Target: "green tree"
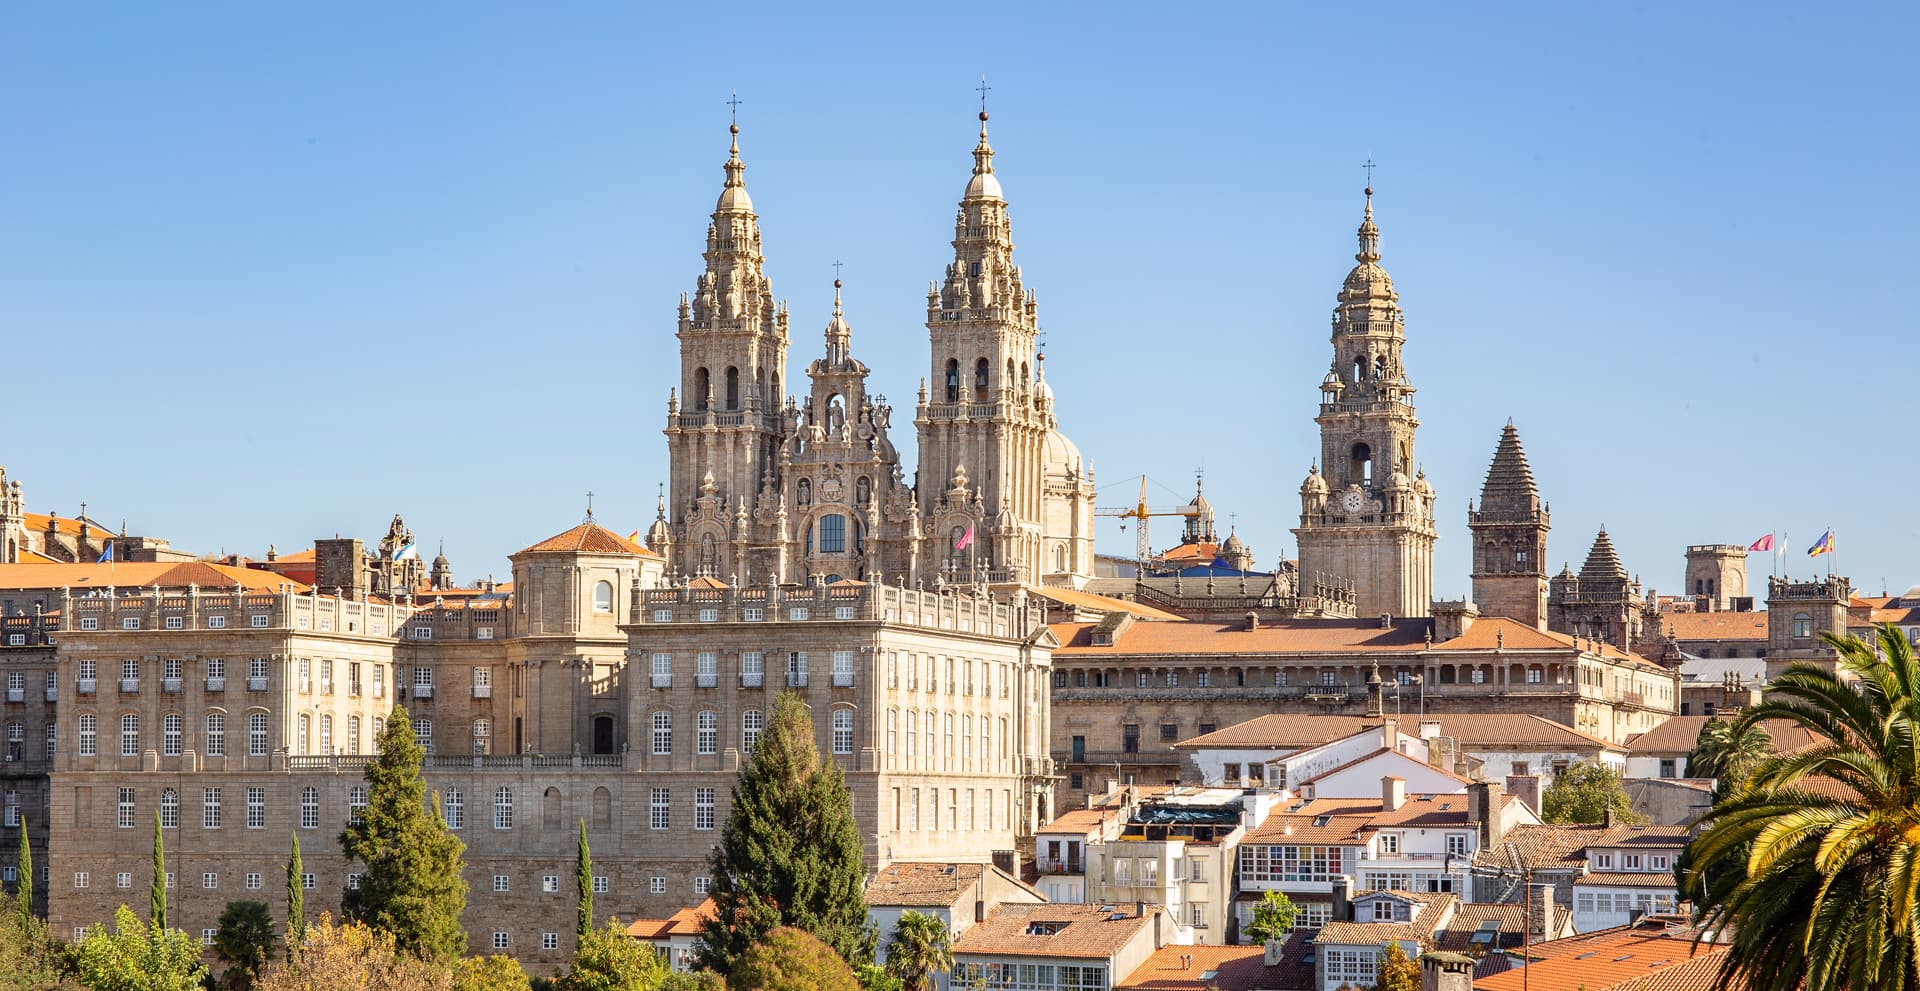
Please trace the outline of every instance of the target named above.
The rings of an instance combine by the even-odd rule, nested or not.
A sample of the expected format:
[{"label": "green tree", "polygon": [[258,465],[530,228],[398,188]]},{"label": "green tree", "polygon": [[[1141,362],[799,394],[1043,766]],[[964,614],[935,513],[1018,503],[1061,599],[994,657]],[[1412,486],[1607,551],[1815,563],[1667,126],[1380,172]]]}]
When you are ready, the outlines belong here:
[{"label": "green tree", "polygon": [[690,972],[669,972],[659,986],[658,991],[726,991],[726,984],[718,975],[711,971],[702,970]]},{"label": "green tree", "polygon": [[745,950],[775,928],[788,925],[812,933],[850,963],[870,963],[877,935],[866,925],[863,848],[843,774],[836,764],[821,761],[812,724],[801,698],[787,691],[778,697],[758,746],[737,777],[725,830],[710,860],[715,916],[705,922],[698,949],[701,964],[729,975]]},{"label": "green tree", "polygon": [[449,968],[433,965],[413,955],[399,952],[391,935],[358,923],[337,924],[324,912],[307,929],[306,941],[297,957],[269,967],[256,985],[257,991],[453,991],[454,975]]},{"label": "green tree", "polygon": [[1759,724],[1743,724],[1724,719],[1712,719],[1702,727],[1687,761],[1689,776],[1720,779],[1719,789],[1738,783],[1772,752],[1772,739]]},{"label": "green tree", "polygon": [[904,991],[904,984],[901,979],[892,975],[883,967],[870,964],[861,964],[854,967],[856,980],[862,991]]},{"label": "green tree", "polygon": [[59,984],[62,975],[68,968],[67,946],[53,935],[47,924],[30,913],[17,910],[19,899],[31,897],[31,889],[11,895],[15,902],[5,904],[6,895],[0,893],[0,991],[43,991]]},{"label": "green tree", "polygon": [[617,920],[610,919],[603,928],[590,930],[581,936],[569,972],[552,980],[553,991],[654,991],[664,980],[667,970],[660,955],[650,943],[628,937]]},{"label": "green tree", "polygon": [[501,953],[482,957],[466,957],[458,961],[453,970],[452,991],[530,991],[531,981],[519,962],[513,957]]},{"label": "green tree", "polygon": [[577,848],[576,877],[577,904],[576,935],[582,938],[594,929],[594,900],[592,886],[592,860],[585,822],[583,818],[579,824],[579,835]]},{"label": "green tree", "polygon": [[167,906],[166,869],[164,851],[164,835],[162,829],[160,813],[156,810],[154,816],[154,826],[152,855],[153,877],[150,890],[150,921],[156,926],[164,929],[167,925]]},{"label": "green tree", "polygon": [[115,913],[115,931],[110,933],[99,923],[90,929],[74,950],[77,978],[92,991],[197,991],[207,971],[200,961],[200,944],[188,933],[141,920],[123,904]]},{"label": "green tree", "polygon": [[1856,637],[1823,637],[1838,653],[1837,671],[1797,662],[1771,683],[1766,699],[1742,713],[1737,731],[1775,718],[1812,730],[1823,742],[1762,760],[1741,784],[1716,801],[1687,850],[1681,889],[1707,928],[1731,935],[1720,979],[1756,991],[1859,991],[1914,988],[1920,974],[1920,747],[1920,661],[1897,627],[1880,627],[1873,643]]},{"label": "green tree", "polygon": [[271,957],[276,935],[268,906],[258,901],[235,901],[229,902],[219,919],[213,946],[216,958],[227,966],[221,981],[232,991],[250,991],[264,966]]},{"label": "green tree", "polygon": [[34,897],[35,871],[25,818],[23,815],[19,822],[19,845],[17,858],[18,876],[17,893],[17,909],[23,923],[31,922],[35,917],[33,907]]},{"label": "green tree", "polygon": [[1398,941],[1389,941],[1384,944],[1383,954],[1378,967],[1375,991],[1421,991],[1421,975],[1419,963],[1409,957]]},{"label": "green tree", "polygon": [[1610,811],[1614,822],[1624,824],[1644,823],[1644,818],[1635,813],[1618,772],[1601,764],[1576,764],[1557,774],[1542,796],[1542,817],[1546,822],[1559,824],[1598,823],[1606,820]]},{"label": "green tree", "polygon": [[833,947],[804,930],[783,926],[772,929],[755,941],[741,954],[727,979],[727,991],[862,991],[853,969]]},{"label": "green tree", "polygon": [[358,860],[366,866],[359,888],[345,891],[342,903],[343,920],[362,922],[393,935],[400,951],[445,964],[463,954],[467,936],[459,921],[468,899],[462,861],[463,843],[447,829],[436,795],[430,805],[422,770],[424,753],[415,739],[407,709],[396,704],[377,740],[378,756],[367,766],[368,802],[358,821],[349,823],[339,838],[348,861]]},{"label": "green tree", "polygon": [[909,910],[903,913],[891,932],[887,946],[886,973],[898,979],[904,991],[933,991],[937,975],[950,972],[953,965],[950,933],[946,924],[938,917]]},{"label": "green tree", "polygon": [[296,964],[298,955],[305,940],[307,929],[304,911],[304,873],[300,847],[297,834],[292,839],[290,856],[286,869],[286,891],[288,904],[286,938],[289,961]]},{"label": "green tree", "polygon": [[1284,893],[1276,890],[1268,890],[1254,907],[1251,920],[1246,928],[1244,936],[1251,944],[1262,945],[1271,940],[1288,940],[1299,915],[1299,908]]}]

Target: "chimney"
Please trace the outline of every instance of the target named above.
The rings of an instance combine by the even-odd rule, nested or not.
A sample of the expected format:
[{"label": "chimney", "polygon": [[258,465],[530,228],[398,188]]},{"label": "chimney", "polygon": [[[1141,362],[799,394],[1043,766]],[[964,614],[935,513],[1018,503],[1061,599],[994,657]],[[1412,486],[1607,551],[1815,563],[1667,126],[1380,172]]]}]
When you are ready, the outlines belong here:
[{"label": "chimney", "polygon": [[1424,740],[1431,740],[1442,735],[1441,723],[1437,720],[1423,720],[1420,724],[1419,736]]},{"label": "chimney", "polygon": [[1247,630],[1251,632],[1259,630],[1259,618],[1257,612],[1249,611],[1246,615]]},{"label": "chimney", "polygon": [[1455,764],[1455,742],[1452,737],[1437,736],[1427,739],[1429,762],[1430,766],[1452,772]]},{"label": "chimney", "polygon": [[1615,814],[1613,807],[1610,804],[1603,809],[1603,827],[1611,829],[1616,825]]},{"label": "chimney", "polygon": [[1391,750],[1398,750],[1398,742],[1399,730],[1397,717],[1385,717],[1382,721],[1380,746],[1384,749]]},{"label": "chimney", "polygon": [[1382,780],[1382,803],[1384,811],[1397,811],[1405,804],[1405,779],[1395,776],[1384,776]]},{"label": "chimney", "polygon": [[1165,913],[1156,909],[1153,918],[1153,945],[1156,950],[1166,945],[1162,928],[1162,924],[1165,917]]},{"label": "chimney", "polygon": [[1540,780],[1538,776],[1529,774],[1507,776],[1505,780],[1505,790],[1524,803],[1538,816],[1540,809]]},{"label": "chimney", "polygon": [[1393,617],[1391,613],[1384,612],[1379,615],[1380,630],[1388,630],[1392,629],[1393,623]]},{"label": "chimney", "polygon": [[1264,966],[1269,967],[1279,966],[1283,961],[1283,953],[1285,941],[1277,939],[1268,939],[1264,945]]},{"label": "chimney", "polygon": [[1531,941],[1540,942],[1552,938],[1550,930],[1550,921],[1553,917],[1554,884],[1530,884],[1531,889],[1527,923]]},{"label": "chimney", "polygon": [[1421,978],[1420,991],[1471,991],[1475,962],[1471,957],[1449,951],[1433,950],[1420,954],[1419,959]]},{"label": "chimney", "polygon": [[1504,795],[1504,787],[1498,783],[1482,781],[1469,783],[1467,790],[1467,818],[1470,823],[1478,826],[1482,849],[1499,843],[1504,835],[1505,823],[1500,813],[1501,799]]},{"label": "chimney", "polygon": [[1351,890],[1351,880],[1345,875],[1335,876],[1331,884],[1331,910],[1330,921],[1352,921]]}]

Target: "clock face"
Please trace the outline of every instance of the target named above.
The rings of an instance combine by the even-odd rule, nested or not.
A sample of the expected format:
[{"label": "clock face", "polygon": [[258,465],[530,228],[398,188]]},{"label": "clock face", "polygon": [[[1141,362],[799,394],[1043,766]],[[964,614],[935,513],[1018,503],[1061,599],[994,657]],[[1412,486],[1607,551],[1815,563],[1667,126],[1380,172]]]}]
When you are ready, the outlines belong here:
[{"label": "clock face", "polygon": [[1357,489],[1349,489],[1343,494],[1341,502],[1343,509],[1350,514],[1360,511],[1366,501],[1363,493]]}]

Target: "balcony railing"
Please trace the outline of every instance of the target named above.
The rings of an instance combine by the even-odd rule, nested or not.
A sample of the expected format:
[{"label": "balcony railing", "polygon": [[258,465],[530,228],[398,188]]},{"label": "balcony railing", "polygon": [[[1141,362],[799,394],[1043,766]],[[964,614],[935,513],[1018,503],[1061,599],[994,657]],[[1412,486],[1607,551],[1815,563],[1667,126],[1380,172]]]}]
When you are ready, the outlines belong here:
[{"label": "balcony railing", "polygon": [[183,679],[179,677],[163,677],[162,682],[162,692],[170,694],[177,694],[181,692],[183,685]]},{"label": "balcony railing", "polygon": [[671,688],[672,683],[672,677],[671,673],[655,673],[651,675],[651,687],[657,689]]},{"label": "balcony railing", "polygon": [[787,676],[787,683],[788,687],[806,687],[808,684],[808,673],[804,672],[789,672]]},{"label": "balcony railing", "polygon": [[76,684],[76,694],[89,695],[97,694],[97,679],[93,678],[78,678]]},{"label": "balcony railing", "polygon": [[224,676],[211,675],[206,677],[205,682],[205,690],[208,692],[224,692],[225,686],[225,680]]},{"label": "balcony railing", "polygon": [[119,679],[119,692],[127,694],[135,694],[139,692],[140,679],[136,677],[131,678],[123,678]]},{"label": "balcony railing", "polygon": [[742,673],[740,677],[740,682],[742,687],[751,688],[758,688],[762,686],[763,682],[763,674],[757,673]]},{"label": "balcony railing", "polygon": [[842,688],[847,687],[851,687],[854,683],[854,676],[852,672],[834,672],[832,676],[832,687]]},{"label": "balcony railing", "polygon": [[52,702],[57,701],[58,695],[58,688],[50,687],[45,688],[45,701]]},{"label": "balcony railing", "polygon": [[475,699],[491,699],[491,684],[483,685],[477,684],[472,686],[472,697]]},{"label": "balcony railing", "polygon": [[7,701],[10,703],[19,703],[24,702],[24,698],[25,692],[24,688],[9,688],[7,691]]},{"label": "balcony railing", "polygon": [[251,692],[265,692],[268,688],[268,678],[264,676],[249,676],[247,680],[247,690]]},{"label": "balcony railing", "polygon": [[432,685],[415,684],[411,690],[412,697],[416,699],[432,699],[434,696],[434,689]]},{"label": "balcony railing", "polygon": [[696,675],[696,687],[703,688],[716,688],[718,679],[717,674],[713,673],[702,673]]}]

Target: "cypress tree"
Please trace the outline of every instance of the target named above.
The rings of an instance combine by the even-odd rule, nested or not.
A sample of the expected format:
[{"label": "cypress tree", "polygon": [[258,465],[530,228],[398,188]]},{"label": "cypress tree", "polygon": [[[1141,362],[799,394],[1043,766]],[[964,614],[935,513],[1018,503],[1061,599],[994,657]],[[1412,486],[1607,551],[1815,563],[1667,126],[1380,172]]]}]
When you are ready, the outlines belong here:
[{"label": "cypress tree", "polygon": [[167,929],[166,869],[160,813],[156,810],[154,818],[154,829],[152,857],[154,874],[150,894],[150,921],[156,929]]},{"label": "cypress tree", "polygon": [[577,893],[577,936],[584,937],[594,929],[594,900],[592,886],[592,868],[591,855],[585,822],[581,819],[577,851],[576,879]]},{"label": "cypress tree", "polygon": [[35,881],[33,860],[29,842],[25,817],[21,816],[19,827],[18,876],[18,910],[24,927],[30,930],[30,924],[34,918],[33,906]]},{"label": "cypress tree", "polygon": [[870,964],[875,936],[866,926],[864,846],[852,814],[850,795],[838,765],[821,760],[812,723],[799,696],[785,692],[776,700],[765,732],[737,778],[724,832],[710,859],[716,916],[704,924],[697,951],[704,966],[728,973],[744,952],[782,925],[804,930],[828,945],[850,964]]},{"label": "cypress tree", "polygon": [[306,929],[304,913],[304,900],[303,867],[298,835],[292,837],[291,852],[286,868],[287,914],[287,941],[289,960],[294,959],[305,942]]},{"label": "cypress tree", "polygon": [[367,766],[368,802],[358,823],[350,823],[339,836],[344,854],[366,865],[359,888],[344,892],[342,918],[363,923],[392,935],[401,950],[437,963],[449,963],[465,951],[466,934],[459,921],[468,899],[462,861],[464,846],[446,827],[437,794],[429,807],[426,784],[422,776],[423,752],[414,737],[410,718],[405,707],[395,705],[377,741],[379,755]]}]

